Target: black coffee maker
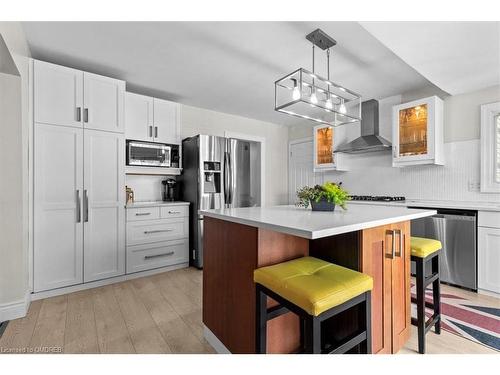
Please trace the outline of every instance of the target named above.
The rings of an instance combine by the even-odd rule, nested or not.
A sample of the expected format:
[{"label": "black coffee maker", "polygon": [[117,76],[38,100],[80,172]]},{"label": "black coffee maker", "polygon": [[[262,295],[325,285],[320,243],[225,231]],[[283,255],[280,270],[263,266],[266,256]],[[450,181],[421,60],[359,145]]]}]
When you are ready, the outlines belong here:
[{"label": "black coffee maker", "polygon": [[171,178],[162,181],[163,186],[162,199],[164,201],[174,201],[175,199],[175,190],[176,180]]}]

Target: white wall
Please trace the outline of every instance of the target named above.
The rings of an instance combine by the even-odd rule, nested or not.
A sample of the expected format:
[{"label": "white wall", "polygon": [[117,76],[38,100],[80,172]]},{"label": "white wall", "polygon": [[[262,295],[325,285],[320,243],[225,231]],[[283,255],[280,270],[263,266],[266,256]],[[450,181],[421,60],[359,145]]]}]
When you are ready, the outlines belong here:
[{"label": "white wall", "polygon": [[[479,141],[480,133],[480,105],[500,100],[500,86],[495,86],[480,91],[453,96],[446,97],[444,101],[445,166],[416,166],[404,168],[393,168],[390,153],[380,153],[353,155],[346,155],[349,172],[329,172],[319,177],[327,180],[342,181],[352,194],[389,195],[404,195],[408,198],[439,200],[458,200],[491,202],[500,200],[500,194],[486,194],[475,191],[469,187],[469,183],[479,183],[480,155]],[[381,100],[380,111],[380,134],[391,141],[390,105],[385,105],[400,99],[397,96]],[[311,124],[289,128],[289,140],[312,137]],[[347,125],[337,130],[341,135],[342,141],[349,141],[359,135],[359,125]],[[401,101],[405,102],[420,98],[431,93],[414,92],[402,94]]]},{"label": "white wall", "polygon": [[134,175],[126,175],[126,186],[131,187],[134,193],[134,198],[135,202],[146,201],[157,201],[162,200],[162,186],[161,182],[170,177],[164,176],[156,176]]},{"label": "white wall", "polygon": [[0,33],[14,61],[20,76],[20,86],[13,81],[12,77],[2,77],[2,88],[8,95],[2,94],[2,103],[5,107],[0,110],[0,116],[2,144],[0,151],[0,158],[2,165],[0,171],[0,200],[0,214],[4,220],[9,220],[0,224],[0,254],[1,258],[0,267],[0,320],[13,317],[23,312],[24,302],[28,292],[28,285],[29,211],[29,196],[28,191],[29,183],[28,164],[29,116],[28,109],[29,105],[28,60],[30,53],[22,27],[19,22],[0,22]]}]

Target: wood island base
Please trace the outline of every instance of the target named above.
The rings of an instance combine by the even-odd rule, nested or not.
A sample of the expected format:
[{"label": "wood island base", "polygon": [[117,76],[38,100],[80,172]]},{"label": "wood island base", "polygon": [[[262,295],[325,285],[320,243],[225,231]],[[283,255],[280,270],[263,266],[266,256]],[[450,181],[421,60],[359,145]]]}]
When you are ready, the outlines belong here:
[{"label": "wood island base", "polygon": [[[253,269],[309,255],[368,274],[374,278],[374,288],[372,292],[372,341],[373,353],[396,353],[408,340],[410,333],[410,222],[406,221],[312,240],[284,233],[209,217],[204,217],[203,321],[206,336],[212,344],[218,340],[222,347],[214,349],[234,353],[255,353],[255,288],[253,280]],[[267,322],[268,353],[295,353],[299,347],[299,318],[291,312]],[[326,330],[331,337],[341,340],[356,330],[362,320],[360,313],[354,309],[345,312],[327,323]],[[267,305],[271,306],[276,303],[269,298]]]}]

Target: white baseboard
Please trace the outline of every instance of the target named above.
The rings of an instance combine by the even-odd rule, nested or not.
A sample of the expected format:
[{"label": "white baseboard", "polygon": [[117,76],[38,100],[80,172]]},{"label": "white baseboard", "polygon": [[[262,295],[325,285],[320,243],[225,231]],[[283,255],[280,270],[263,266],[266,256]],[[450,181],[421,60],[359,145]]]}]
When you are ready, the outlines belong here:
[{"label": "white baseboard", "polygon": [[31,296],[28,292],[23,299],[8,303],[0,304],[0,322],[21,318],[25,317],[28,311],[31,301]]},{"label": "white baseboard", "polygon": [[500,294],[495,292],[489,291],[482,289],[478,289],[478,294],[481,294],[493,297],[500,298]]},{"label": "white baseboard", "polygon": [[218,354],[232,354],[210,329],[203,324],[203,335],[206,340],[215,350]]},{"label": "white baseboard", "polygon": [[179,264],[150,270],[133,273],[87,283],[80,284],[62,288],[39,292],[31,294],[31,301],[57,296],[79,291],[94,288],[138,278],[183,268],[189,267],[189,263],[183,263]]}]

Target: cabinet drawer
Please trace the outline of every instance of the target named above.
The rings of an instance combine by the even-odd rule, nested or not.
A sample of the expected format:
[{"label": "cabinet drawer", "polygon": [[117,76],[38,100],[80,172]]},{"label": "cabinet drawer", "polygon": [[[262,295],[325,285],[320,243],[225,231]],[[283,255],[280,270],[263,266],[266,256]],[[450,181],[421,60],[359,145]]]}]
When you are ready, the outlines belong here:
[{"label": "cabinet drawer", "polygon": [[189,215],[189,206],[185,205],[186,206],[165,206],[161,207],[161,218],[183,217],[188,217]]},{"label": "cabinet drawer", "polygon": [[127,223],[127,246],[141,244],[165,241],[169,240],[187,238],[188,236],[188,221],[183,218],[179,218],[177,219],[167,219],[151,221],[140,221]]},{"label": "cabinet drawer", "polygon": [[499,228],[500,228],[500,212],[488,211],[479,211],[478,214],[478,226],[486,227]]},{"label": "cabinet drawer", "polygon": [[127,247],[127,273],[139,272],[156,268],[188,262],[188,242],[187,238],[182,240],[178,240],[141,245],[131,246]]},{"label": "cabinet drawer", "polygon": [[131,221],[152,220],[159,219],[160,215],[159,207],[143,207],[141,208],[131,208],[127,209],[127,221]]}]

